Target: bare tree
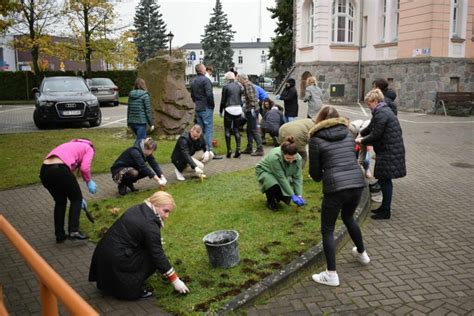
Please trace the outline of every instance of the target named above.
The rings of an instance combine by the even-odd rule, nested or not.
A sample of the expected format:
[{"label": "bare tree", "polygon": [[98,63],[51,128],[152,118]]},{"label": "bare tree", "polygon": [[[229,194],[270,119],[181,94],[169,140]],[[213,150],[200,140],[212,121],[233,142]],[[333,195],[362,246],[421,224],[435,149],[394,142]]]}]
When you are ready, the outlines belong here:
[{"label": "bare tree", "polygon": [[20,36],[15,37],[14,43],[15,47],[19,49],[30,50],[32,58],[33,69],[36,74],[41,72],[38,61],[41,53],[48,53],[51,40],[47,32],[51,29],[54,24],[58,23],[60,14],[60,8],[56,0],[21,0],[16,3],[16,9],[11,12],[11,29]]}]

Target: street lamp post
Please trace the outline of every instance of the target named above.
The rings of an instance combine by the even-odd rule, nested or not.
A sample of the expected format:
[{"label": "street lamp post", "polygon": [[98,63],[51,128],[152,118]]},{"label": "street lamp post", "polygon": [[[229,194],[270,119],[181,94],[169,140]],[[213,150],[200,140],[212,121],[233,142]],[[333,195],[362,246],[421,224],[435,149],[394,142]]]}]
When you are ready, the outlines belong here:
[{"label": "street lamp post", "polygon": [[171,56],[172,46],[172,40],[174,36],[174,35],[171,31],[165,36],[167,36],[169,43],[169,56]]}]

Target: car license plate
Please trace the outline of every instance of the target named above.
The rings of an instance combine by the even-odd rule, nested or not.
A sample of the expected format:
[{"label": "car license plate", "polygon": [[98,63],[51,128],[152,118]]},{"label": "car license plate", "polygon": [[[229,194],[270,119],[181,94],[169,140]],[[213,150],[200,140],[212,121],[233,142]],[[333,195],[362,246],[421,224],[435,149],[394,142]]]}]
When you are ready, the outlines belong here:
[{"label": "car license plate", "polygon": [[79,110],[73,110],[71,111],[64,111],[61,113],[65,116],[81,115],[81,111]]},{"label": "car license plate", "polygon": [[109,91],[105,90],[103,91],[98,91],[97,94],[109,94]]}]

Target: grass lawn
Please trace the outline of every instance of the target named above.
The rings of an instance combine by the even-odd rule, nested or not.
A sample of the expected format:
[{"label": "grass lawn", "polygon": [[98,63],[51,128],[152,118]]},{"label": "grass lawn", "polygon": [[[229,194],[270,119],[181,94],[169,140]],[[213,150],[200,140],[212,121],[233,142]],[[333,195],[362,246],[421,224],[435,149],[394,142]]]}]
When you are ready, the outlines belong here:
[{"label": "grass lawn", "polygon": [[[0,156],[0,170],[2,170],[2,177],[0,177],[0,189],[4,189],[24,185],[39,183],[39,171],[44,157],[55,147],[74,138],[88,138],[93,142],[96,152],[92,165],[92,176],[96,173],[108,173],[115,159],[127,148],[133,145],[135,138],[132,134],[127,134],[127,128],[105,128],[101,129],[78,128],[74,129],[49,130],[36,133],[6,134],[0,136],[0,146],[2,154]],[[162,164],[170,162],[171,153],[175,145],[176,140],[157,140],[158,148],[154,155],[158,162]],[[215,115],[214,124],[214,137],[218,142],[219,146],[214,149],[219,154],[225,154],[225,142],[223,132],[223,119]],[[17,149],[21,148],[20,153]]]},{"label": "grass lawn", "polygon": [[119,97],[119,102],[124,104],[128,104],[128,96],[124,96],[126,97]]},{"label": "grass lawn", "polygon": [[[164,247],[167,255],[178,274],[187,284],[191,292],[185,296],[175,293],[172,286],[155,275],[150,278],[150,284],[154,287],[158,305],[170,312],[182,315],[217,310],[224,302],[290,262],[303,252],[320,241],[319,227],[320,223],[319,207],[322,194],[320,184],[314,182],[305,174],[304,179],[304,189],[307,205],[298,209],[294,206],[281,205],[280,212],[271,212],[265,208],[265,196],[259,191],[253,168],[246,170],[209,177],[202,183],[196,179],[170,185],[166,188],[175,198],[177,207],[168,219],[162,233],[165,242]],[[87,232],[94,241],[98,241],[100,233],[104,231],[129,207],[143,202],[153,191],[128,194],[127,196],[104,200],[89,206],[96,219],[95,225],[90,223],[81,215],[81,230]],[[220,229],[233,229],[239,231],[240,264],[230,269],[212,268],[208,262],[207,252],[201,239],[207,234]],[[119,214],[112,215],[114,208],[119,208]]]}]

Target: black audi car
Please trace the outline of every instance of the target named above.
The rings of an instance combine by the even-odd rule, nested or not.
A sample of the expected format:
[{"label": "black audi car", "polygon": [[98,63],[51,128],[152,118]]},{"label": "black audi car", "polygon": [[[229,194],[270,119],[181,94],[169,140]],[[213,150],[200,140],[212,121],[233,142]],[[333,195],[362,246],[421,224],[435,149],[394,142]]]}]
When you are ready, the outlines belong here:
[{"label": "black audi car", "polygon": [[96,96],[92,94],[84,79],[80,77],[49,77],[43,79],[39,89],[34,87],[33,91],[35,94],[35,110],[33,116],[34,123],[40,129],[46,128],[50,123],[69,122],[88,122],[92,128],[101,124],[101,110]]}]

